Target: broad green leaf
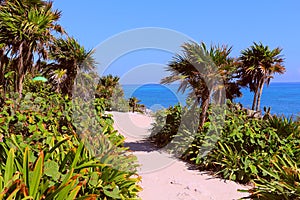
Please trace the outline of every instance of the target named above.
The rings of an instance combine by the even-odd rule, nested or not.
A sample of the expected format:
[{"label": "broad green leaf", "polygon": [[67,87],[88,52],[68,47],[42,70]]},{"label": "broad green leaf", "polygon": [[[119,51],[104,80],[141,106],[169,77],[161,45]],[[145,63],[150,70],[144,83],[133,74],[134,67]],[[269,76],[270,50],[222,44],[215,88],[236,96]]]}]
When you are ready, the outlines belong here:
[{"label": "broad green leaf", "polygon": [[60,176],[59,167],[57,163],[57,162],[51,160],[47,160],[49,161],[45,162],[44,167],[44,173],[48,176],[52,177],[54,181],[57,181],[58,180]]},{"label": "broad green leaf", "polygon": [[33,197],[34,197],[35,200],[38,195],[38,192],[39,186],[43,173],[43,169],[44,155],[43,151],[41,151],[39,156],[37,160],[34,168],[31,175],[32,175],[31,180],[30,178],[30,182],[29,195]]},{"label": "broad green leaf", "polygon": [[112,190],[112,186],[105,186],[104,188],[103,186],[103,191],[105,195],[114,199],[119,199],[121,198],[119,194],[120,192],[118,187],[117,186],[113,189]]},{"label": "broad green leaf", "polygon": [[5,167],[4,180],[4,184],[6,185],[12,178],[15,171],[14,163],[15,159],[14,149],[10,149],[10,151],[9,151]]}]

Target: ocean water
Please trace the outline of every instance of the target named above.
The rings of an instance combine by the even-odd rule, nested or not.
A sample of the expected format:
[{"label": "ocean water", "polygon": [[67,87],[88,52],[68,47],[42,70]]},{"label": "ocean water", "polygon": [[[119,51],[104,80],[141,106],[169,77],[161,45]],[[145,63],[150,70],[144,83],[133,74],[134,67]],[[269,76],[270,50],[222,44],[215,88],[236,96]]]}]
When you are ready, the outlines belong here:
[{"label": "ocean water", "polygon": [[[168,107],[176,104],[180,103],[184,105],[187,94],[177,93],[178,85],[175,84],[171,85],[149,84],[143,85],[123,85],[124,92],[126,98],[135,97],[141,100],[140,103],[145,105],[148,109],[155,110]],[[300,112],[300,83],[271,83],[268,87],[264,87],[263,93],[261,101],[261,108],[265,107],[271,107],[271,113],[274,114],[289,116],[297,116]],[[234,101],[242,103],[244,107],[251,108],[253,97],[253,93],[251,93],[246,89],[242,89],[243,94],[242,98],[235,99]]]}]

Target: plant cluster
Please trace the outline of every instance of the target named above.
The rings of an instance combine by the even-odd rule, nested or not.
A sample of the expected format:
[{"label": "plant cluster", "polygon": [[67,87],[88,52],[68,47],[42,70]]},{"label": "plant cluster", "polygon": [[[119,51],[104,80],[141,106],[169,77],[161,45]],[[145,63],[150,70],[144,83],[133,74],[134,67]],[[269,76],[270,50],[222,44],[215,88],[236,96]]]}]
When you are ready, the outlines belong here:
[{"label": "plant cluster", "polygon": [[[140,178],[136,172],[136,157],[127,153],[127,148],[123,147],[124,138],[112,127],[113,121],[111,117],[104,114],[104,101],[97,99],[92,103],[93,110],[80,100],[69,101],[68,97],[53,93],[42,94],[32,93],[27,93],[22,100],[6,99],[0,111],[0,158],[1,162],[0,169],[0,199],[126,199],[138,199],[137,194],[141,189],[138,184]],[[76,106],[80,106],[82,113],[96,113],[95,121],[84,120],[77,123],[74,114],[77,110]]]},{"label": "plant cluster", "polygon": [[[153,131],[160,130],[149,138],[156,144],[161,147],[166,145],[173,140],[178,143],[172,151],[176,151],[177,147],[184,143],[182,134],[186,134],[194,138],[192,143],[187,148],[181,158],[195,165],[200,169],[214,172],[217,176],[242,183],[253,183],[254,188],[249,191],[253,198],[272,199],[296,199],[300,197],[299,186],[299,167],[300,153],[299,149],[300,141],[300,128],[299,124],[291,119],[269,114],[258,118],[249,116],[246,109],[242,109],[238,106],[230,103],[227,109],[223,109],[225,119],[223,124],[219,124],[209,120],[204,124],[204,128],[195,132],[191,132],[186,128],[176,132],[180,123],[180,117],[185,119],[184,112],[178,112],[185,109],[175,106],[164,111],[160,111],[156,116],[157,120],[153,127]],[[162,117],[167,115],[173,117],[171,121],[167,121]],[[202,154],[206,148],[211,150],[206,154]],[[214,130],[218,130],[217,134],[210,134]],[[182,140],[175,140],[177,136]],[[211,119],[211,113],[208,119]]]}]

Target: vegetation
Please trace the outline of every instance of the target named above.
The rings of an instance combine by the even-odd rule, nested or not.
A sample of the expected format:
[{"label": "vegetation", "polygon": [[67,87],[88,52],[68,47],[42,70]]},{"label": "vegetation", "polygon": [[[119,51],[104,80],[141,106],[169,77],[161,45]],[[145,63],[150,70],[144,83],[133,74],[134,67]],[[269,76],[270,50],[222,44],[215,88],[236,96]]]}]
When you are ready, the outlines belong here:
[{"label": "vegetation", "polygon": [[109,74],[110,75],[100,77],[96,90],[96,97],[105,99],[106,105],[107,110],[112,110],[126,112],[129,110],[128,103],[124,96],[124,92],[119,82],[120,78],[116,76]]},{"label": "vegetation", "polygon": [[268,46],[265,46],[261,43],[255,43],[251,47],[246,49],[242,51],[239,59],[242,65],[241,69],[241,73],[242,77],[240,81],[242,85],[248,85],[250,91],[254,91],[254,97],[252,106],[252,110],[260,111],[260,105],[263,88],[265,84],[269,85],[270,81],[273,77],[273,74],[277,73],[282,74],[285,72],[285,68],[282,64],[284,60],[281,54],[282,49],[278,48],[278,47],[272,50],[270,50]]},{"label": "vegetation", "polygon": [[[246,86],[255,93],[253,101],[253,110],[260,111],[260,101],[264,84],[269,84],[275,73],[283,74],[285,70],[280,48],[272,50],[260,43],[247,48],[237,60],[229,57],[231,49],[225,46],[221,48],[212,46],[209,52],[204,44],[186,43],[183,46],[183,55],[177,55],[169,65],[168,71],[172,72],[171,76],[164,78],[161,83],[170,83],[178,80],[182,81],[178,91],[184,91],[190,87],[196,98],[196,104],[187,103],[187,106],[176,105],[155,114],[156,121],[153,125],[150,140],[159,147],[172,146],[167,149],[183,159],[195,165],[201,170],[208,170],[223,178],[243,183],[252,183],[253,187],[249,192],[254,199],[300,199],[299,186],[299,158],[300,129],[299,122],[289,119],[270,114],[270,108],[265,110],[265,116],[255,115],[253,111],[243,108],[239,105],[231,103],[232,99],[241,95],[240,88]],[[219,87],[211,87],[212,76],[223,79],[227,102],[225,105],[217,105],[216,102],[220,102]],[[200,113],[200,129],[190,129],[184,120],[191,114],[190,110]],[[216,123],[213,118],[221,116],[223,123]],[[186,150],[177,155],[179,149],[185,145]],[[210,67],[214,67],[218,70],[213,71]],[[213,107],[217,108],[218,112],[214,112]],[[190,127],[195,122],[189,122]],[[205,112],[205,118],[202,117]]]},{"label": "vegetation", "polygon": [[[5,1],[0,4],[0,17],[1,21],[0,26],[0,43],[2,58],[1,60],[2,76],[4,72],[6,76],[10,76],[6,73],[11,73],[14,81],[14,91],[19,93],[19,97],[22,95],[23,83],[25,76],[27,72],[36,72],[39,68],[43,60],[48,58],[47,48],[51,45],[51,42],[54,38],[53,31],[63,33],[63,29],[56,23],[60,17],[60,12],[56,10],[52,10],[52,3],[41,1],[25,1],[18,0],[14,1]],[[6,83],[3,88],[7,87]]]},{"label": "vegetation", "polygon": [[[286,118],[269,115],[265,115],[264,118],[254,118],[249,116],[246,109],[242,109],[237,105],[229,104],[228,109],[224,110],[226,118],[224,124],[218,124],[207,121],[204,125],[203,131],[191,132],[189,128],[178,128],[183,127],[182,119],[186,118],[188,107],[181,107],[177,105],[166,110],[156,113],[156,122],[152,130],[153,135],[149,139],[159,147],[163,147],[173,142],[172,149],[167,148],[176,154],[181,147],[187,143],[182,140],[188,137],[181,137],[185,134],[194,138],[186,147],[185,153],[178,155],[183,159],[195,165],[201,170],[208,170],[223,178],[243,183],[247,183],[251,182],[256,186],[249,191],[253,198],[276,199],[295,199],[300,196],[298,188],[299,178],[299,159],[300,127],[298,123]],[[219,135],[209,134],[211,130],[216,130],[220,130]],[[217,135],[218,143],[211,143],[214,139]],[[210,149],[209,153],[203,154],[205,149]]]},{"label": "vegetation", "polygon": [[[94,105],[97,109],[98,116],[102,116],[94,127],[100,129],[96,134],[90,123],[80,124],[80,126],[88,127],[91,132],[86,131],[78,136],[78,130],[83,130],[75,123],[72,108],[72,103],[65,98],[55,93],[47,94],[47,98],[39,94],[27,93],[22,101],[7,100],[4,107],[1,110],[0,133],[2,137],[2,142],[0,143],[1,153],[0,181],[2,186],[1,191],[2,198],[8,198],[19,199],[27,197],[33,199],[53,199],[66,198],[73,199],[81,197],[84,199],[92,198],[135,199],[140,188],[137,184],[139,180],[135,170],[135,157],[131,155],[123,155],[127,148],[122,147],[124,138],[115,131],[112,127],[113,122],[110,116],[105,116],[103,102],[97,100]],[[83,110],[83,112],[89,112],[89,110]]]},{"label": "vegetation", "polygon": [[74,82],[77,76],[79,71],[83,71],[86,72],[95,69],[95,62],[92,56],[93,50],[87,51],[81,46],[74,38],[68,37],[65,39],[60,38],[53,40],[53,44],[50,48],[50,57],[53,62],[47,66],[48,70],[43,74],[51,74],[50,80],[52,80],[54,84],[53,84],[57,91],[70,97],[72,96]]},{"label": "vegetation", "polygon": [[136,111],[143,113],[144,112],[144,108],[145,108],[143,104],[139,104],[140,100],[135,97],[131,97],[128,102],[129,106],[132,110],[133,113]]},{"label": "vegetation", "polygon": [[[52,3],[38,0],[34,1],[7,0],[0,2],[0,132],[0,199],[138,199],[138,193],[141,189],[138,183],[141,179],[136,172],[136,157],[128,152],[128,148],[124,148],[124,137],[113,128],[113,119],[104,112],[107,106],[105,98],[95,98],[94,82],[98,77],[94,71],[95,63],[92,50],[87,50],[72,37],[67,36],[63,29],[57,22],[60,17],[60,12],[52,9]],[[37,76],[44,76],[46,82],[32,79]],[[57,38],[57,32],[62,34]]]},{"label": "vegetation", "polygon": [[[180,80],[181,84],[178,90],[184,92],[189,88],[192,89],[189,97],[195,99],[197,104],[201,103],[201,108],[199,128],[202,128],[207,118],[207,112],[213,93],[215,102],[219,104],[225,102],[225,90],[228,95],[229,99],[233,99],[233,98],[241,95],[238,85],[233,80],[236,69],[232,58],[228,57],[232,49],[225,46],[222,47],[212,46],[209,51],[204,43],[199,44],[193,42],[189,43],[182,44],[183,55],[176,55],[173,61],[170,62],[167,70],[173,73],[168,77],[164,78],[161,82],[165,84],[171,83]],[[224,84],[226,89],[224,90]]]},{"label": "vegetation", "polygon": [[[138,199],[138,193],[141,189],[137,183],[141,180],[136,171],[136,157],[128,152],[128,148],[124,147],[124,137],[113,128],[113,120],[110,115],[105,114],[105,110],[128,111],[130,106],[132,112],[144,110],[137,98],[133,97],[126,101],[117,77],[110,75],[99,78],[95,72],[95,63],[92,50],[87,50],[77,42],[75,38],[69,36],[58,23],[61,15],[60,11],[53,10],[52,3],[40,0],[0,0],[0,162],[0,199]],[[270,114],[270,110],[265,109],[265,116],[254,116],[249,110],[232,103],[233,99],[242,95],[239,88],[248,87],[254,94],[252,110],[260,111],[260,103],[264,85],[268,85],[275,74],[281,74],[285,72],[280,48],[271,49],[261,43],[255,43],[250,47],[242,51],[239,58],[230,57],[232,47],[224,46],[213,46],[209,48],[203,43],[188,42],[183,44],[182,53],[175,56],[168,66],[171,75],[163,79],[162,83],[167,84],[180,81],[179,91],[184,92],[191,88],[187,106],[176,105],[155,114],[156,121],[152,130],[151,141],[161,148],[172,142],[174,153],[183,159],[196,165],[200,170],[209,170],[223,178],[244,183],[252,183],[251,197],[259,199],[299,199],[300,135],[300,122]],[[47,82],[32,80],[37,76],[44,76]],[[95,89],[83,85],[96,85]],[[215,123],[216,118],[223,123]],[[178,149],[184,149],[180,155]]]}]

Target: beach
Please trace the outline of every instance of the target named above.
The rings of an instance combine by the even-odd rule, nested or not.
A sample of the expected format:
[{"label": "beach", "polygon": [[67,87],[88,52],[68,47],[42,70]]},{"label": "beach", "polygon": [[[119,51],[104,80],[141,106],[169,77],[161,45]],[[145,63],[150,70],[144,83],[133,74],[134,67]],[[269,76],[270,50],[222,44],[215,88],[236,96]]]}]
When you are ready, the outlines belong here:
[{"label": "beach", "polygon": [[250,186],[241,185],[231,181],[214,177],[207,172],[201,172],[193,168],[184,162],[173,157],[169,154],[156,148],[146,139],[150,133],[151,123],[153,123],[151,116],[138,113],[134,113],[108,112],[113,115],[115,129],[125,136],[125,146],[128,146],[133,154],[137,156],[140,166],[137,173],[142,177],[141,186],[144,190],[140,193],[140,197],[144,200],[151,200],[155,199],[162,200],[200,200],[215,200],[222,199],[226,200],[239,199],[247,196],[250,194],[237,191],[243,189],[245,190],[250,189]]}]

